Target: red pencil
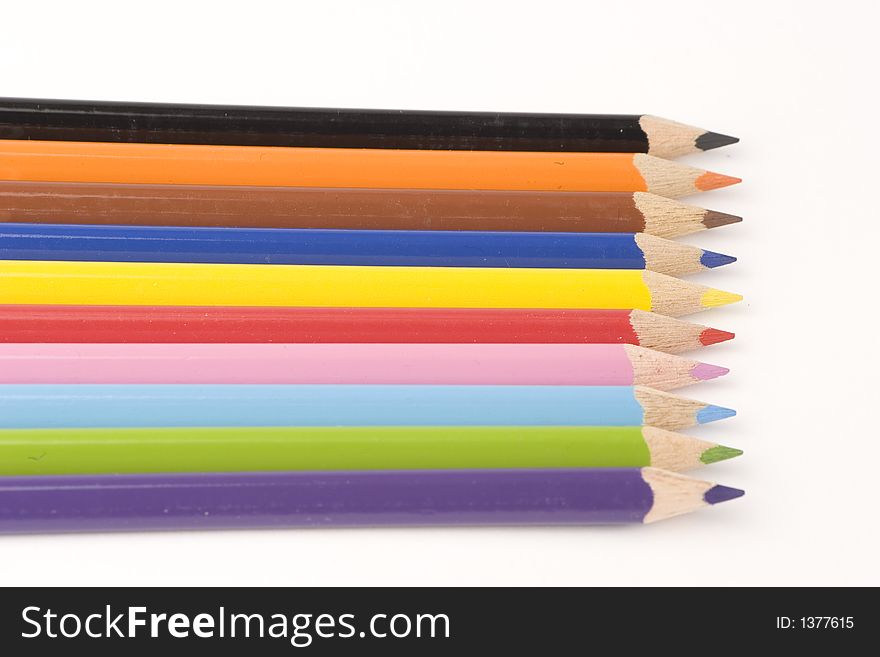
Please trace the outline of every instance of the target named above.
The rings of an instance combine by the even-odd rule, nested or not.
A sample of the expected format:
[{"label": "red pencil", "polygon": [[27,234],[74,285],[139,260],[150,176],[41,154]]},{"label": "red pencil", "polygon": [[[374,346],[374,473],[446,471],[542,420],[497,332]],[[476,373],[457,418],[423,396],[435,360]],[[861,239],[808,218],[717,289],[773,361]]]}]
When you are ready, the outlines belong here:
[{"label": "red pencil", "polygon": [[0,305],[0,342],[16,343],[262,343],[266,342],[381,343],[609,343],[633,344],[672,353],[676,353],[732,339],[731,333],[639,310],[448,309],[426,308],[353,308],[78,306]]}]

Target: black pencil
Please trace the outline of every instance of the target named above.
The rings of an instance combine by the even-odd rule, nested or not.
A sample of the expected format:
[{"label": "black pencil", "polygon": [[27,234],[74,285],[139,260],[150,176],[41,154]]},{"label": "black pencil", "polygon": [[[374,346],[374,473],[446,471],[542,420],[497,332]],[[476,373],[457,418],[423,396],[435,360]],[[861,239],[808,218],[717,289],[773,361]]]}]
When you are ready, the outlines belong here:
[{"label": "black pencil", "polygon": [[521,113],[264,107],[25,99],[0,99],[0,139],[313,147],[330,148],[438,149],[447,150],[493,150],[649,153],[663,158],[708,150],[737,142],[736,138],[648,115],[546,114]]}]

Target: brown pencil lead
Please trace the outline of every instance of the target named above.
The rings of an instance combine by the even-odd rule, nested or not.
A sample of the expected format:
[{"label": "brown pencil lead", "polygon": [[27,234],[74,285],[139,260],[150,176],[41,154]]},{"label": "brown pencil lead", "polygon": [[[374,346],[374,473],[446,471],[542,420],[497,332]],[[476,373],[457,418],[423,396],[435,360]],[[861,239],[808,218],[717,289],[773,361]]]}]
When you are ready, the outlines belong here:
[{"label": "brown pencil lead", "polygon": [[705,214],[702,220],[703,225],[708,229],[715,228],[735,223],[738,223],[742,221],[742,217],[730,214],[712,210],[706,210]]}]

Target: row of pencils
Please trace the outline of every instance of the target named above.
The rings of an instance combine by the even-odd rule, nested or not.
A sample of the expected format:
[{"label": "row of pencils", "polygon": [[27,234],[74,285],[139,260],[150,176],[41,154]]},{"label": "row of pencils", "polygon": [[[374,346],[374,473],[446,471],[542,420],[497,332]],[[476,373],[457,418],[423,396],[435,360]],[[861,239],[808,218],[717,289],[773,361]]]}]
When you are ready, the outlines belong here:
[{"label": "row of pencils", "polygon": [[727,374],[727,369],[681,355],[734,336],[678,317],[740,300],[740,296],[677,278],[732,263],[736,258],[672,241],[676,237],[739,222],[739,217],[682,203],[677,197],[730,185],[739,179],[678,164],[670,158],[732,144],[735,138],[650,116],[346,110],[0,99],[0,533],[319,526],[646,523],[738,498],[742,491],[680,473],[740,455],[742,451],[679,433],[681,429],[731,417],[735,411],[669,392]]}]

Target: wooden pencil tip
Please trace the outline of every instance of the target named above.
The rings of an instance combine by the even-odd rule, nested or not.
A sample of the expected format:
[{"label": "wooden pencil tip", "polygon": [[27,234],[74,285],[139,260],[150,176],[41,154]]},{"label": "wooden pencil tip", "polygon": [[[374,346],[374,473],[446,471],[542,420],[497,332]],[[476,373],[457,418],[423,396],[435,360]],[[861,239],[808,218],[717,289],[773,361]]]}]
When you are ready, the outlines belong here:
[{"label": "wooden pencil tip", "polygon": [[704,500],[708,505],[713,505],[741,497],[746,493],[743,490],[721,485],[715,485],[704,494]]},{"label": "wooden pencil tip", "polygon": [[735,223],[738,223],[742,221],[742,217],[712,210],[706,210],[701,223],[708,229],[719,227]]},{"label": "wooden pencil tip", "polygon": [[694,184],[698,190],[705,191],[726,187],[743,182],[740,178],[733,177],[709,171],[706,171],[698,177]]},{"label": "wooden pencil tip", "polygon": [[733,144],[739,142],[739,138],[714,132],[706,132],[695,139],[695,144],[698,149],[705,151]]},{"label": "wooden pencil tip", "polygon": [[738,302],[743,299],[742,295],[728,292],[721,290],[710,288],[703,293],[701,300],[702,307],[706,308],[710,308],[723,306]]},{"label": "wooden pencil tip", "polygon": [[706,465],[734,458],[742,455],[744,451],[737,449],[728,447],[721,445],[717,445],[706,450],[701,454],[700,459],[701,462]]},{"label": "wooden pencil tip", "polygon": [[735,337],[735,333],[708,327],[702,331],[699,337],[700,342],[703,346],[707,346],[730,340]]},{"label": "wooden pencil tip", "polygon": [[650,512],[645,515],[643,522],[648,523],[676,516],[733,499],[744,494],[741,490],[715,484],[653,467],[644,467],[641,475],[651,489],[654,498],[654,502]]}]

